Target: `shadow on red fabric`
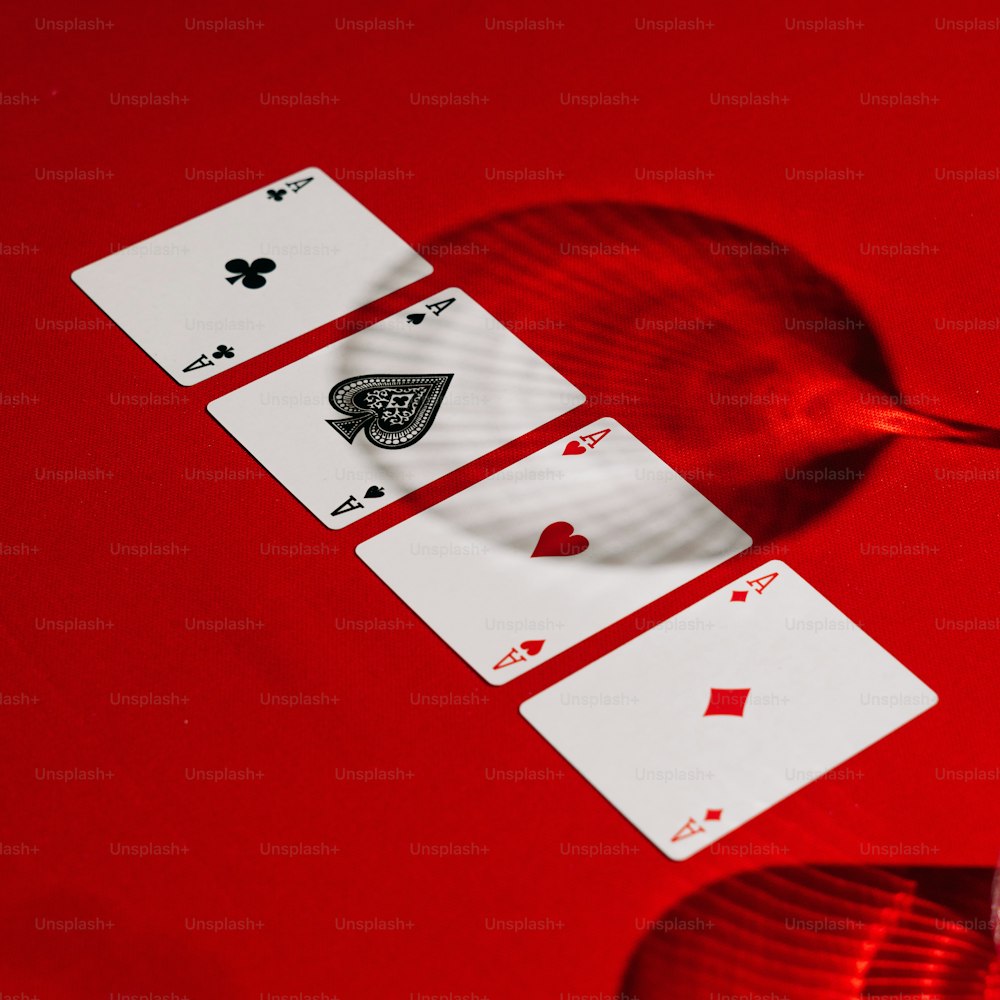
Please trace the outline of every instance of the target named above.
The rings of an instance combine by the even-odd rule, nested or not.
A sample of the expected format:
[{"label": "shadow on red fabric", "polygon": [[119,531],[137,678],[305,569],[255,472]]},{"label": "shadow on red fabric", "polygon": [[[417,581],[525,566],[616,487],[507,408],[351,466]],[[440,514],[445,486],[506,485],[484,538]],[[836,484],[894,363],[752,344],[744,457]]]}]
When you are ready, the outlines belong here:
[{"label": "shadow on red fabric", "polygon": [[847,291],[793,247],[729,221],[650,204],[598,201],[557,203],[520,209],[470,222],[428,241],[465,289],[503,285],[511,313],[497,317],[599,405],[625,409],[630,428],[761,543],[802,526],[860,485],[875,456],[898,435],[997,447],[1000,431],[915,411],[896,386],[873,325]]},{"label": "shadow on red fabric", "polygon": [[799,867],[768,868],[734,876],[698,890],[654,921],[632,957],[623,980],[622,994],[635,1000],[943,1000],[997,1000],[1000,996],[1000,965],[994,943],[995,915],[991,898],[992,872],[985,868],[875,867]]}]

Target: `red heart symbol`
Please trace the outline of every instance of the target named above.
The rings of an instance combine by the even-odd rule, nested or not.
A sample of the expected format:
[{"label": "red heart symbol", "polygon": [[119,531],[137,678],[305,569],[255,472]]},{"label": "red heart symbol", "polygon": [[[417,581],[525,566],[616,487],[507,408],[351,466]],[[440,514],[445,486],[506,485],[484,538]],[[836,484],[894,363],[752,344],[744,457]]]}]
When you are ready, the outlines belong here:
[{"label": "red heart symbol", "polygon": [[569,522],[561,521],[550,524],[542,531],[531,557],[548,556],[567,556],[579,554],[589,547],[589,541],[585,536],[572,534],[574,528]]},{"label": "red heart symbol", "polygon": [[544,644],[544,640],[528,640],[521,643],[520,648],[530,656],[536,655],[541,649]]},{"label": "red heart symbol", "polygon": [[571,440],[564,449],[563,455],[578,455],[586,452],[586,448],[579,442],[575,440]]}]

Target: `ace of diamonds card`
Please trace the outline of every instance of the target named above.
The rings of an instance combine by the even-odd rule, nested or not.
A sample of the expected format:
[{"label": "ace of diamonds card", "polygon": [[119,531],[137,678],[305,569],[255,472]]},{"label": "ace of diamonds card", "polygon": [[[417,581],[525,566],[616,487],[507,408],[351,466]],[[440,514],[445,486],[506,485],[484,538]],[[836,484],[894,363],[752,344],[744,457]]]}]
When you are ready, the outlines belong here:
[{"label": "ace of diamonds card", "polygon": [[773,561],[755,570],[521,704],[521,715],[667,857],[684,861],[923,713],[937,702],[936,694],[783,562]]}]

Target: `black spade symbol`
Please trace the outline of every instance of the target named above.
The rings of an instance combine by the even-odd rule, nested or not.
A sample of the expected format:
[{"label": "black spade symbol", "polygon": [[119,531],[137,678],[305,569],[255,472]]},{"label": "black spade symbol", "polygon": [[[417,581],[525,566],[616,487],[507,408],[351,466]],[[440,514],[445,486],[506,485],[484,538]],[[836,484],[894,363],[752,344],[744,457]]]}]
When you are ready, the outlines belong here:
[{"label": "black spade symbol", "polygon": [[397,449],[411,446],[423,437],[432,424],[454,374],[369,374],[346,379],[332,388],[329,395],[330,405],[345,417],[326,421],[350,444],[362,429],[368,441],[379,448]]}]

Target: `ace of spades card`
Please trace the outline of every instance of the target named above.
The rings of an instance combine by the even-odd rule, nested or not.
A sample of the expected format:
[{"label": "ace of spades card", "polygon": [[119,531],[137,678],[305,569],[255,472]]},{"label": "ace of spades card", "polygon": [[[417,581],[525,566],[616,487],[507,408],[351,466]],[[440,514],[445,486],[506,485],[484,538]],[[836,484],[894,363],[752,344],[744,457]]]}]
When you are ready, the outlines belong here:
[{"label": "ace of spades card", "polygon": [[433,269],[412,248],[320,169],[312,166],[74,271],[72,280],[178,383],[191,386],[428,275]]},{"label": "ace of spades card", "polygon": [[616,808],[672,860],[687,859],[936,705],[936,694],[782,561],[763,565],[521,704],[521,715]]},{"label": "ace of spades card", "polygon": [[371,327],[324,348],[210,403],[207,410],[327,527],[342,528],[579,405],[585,396],[462,290],[451,287]]}]

